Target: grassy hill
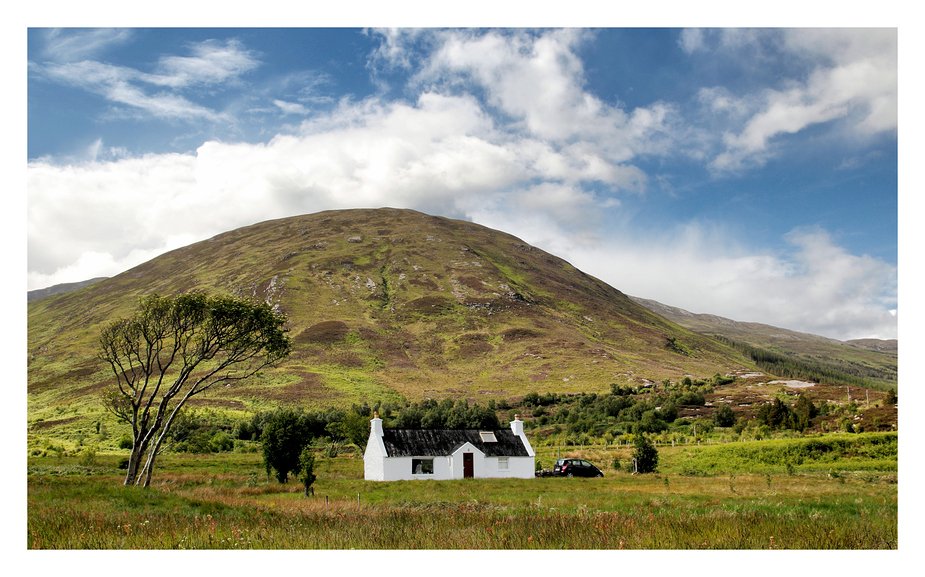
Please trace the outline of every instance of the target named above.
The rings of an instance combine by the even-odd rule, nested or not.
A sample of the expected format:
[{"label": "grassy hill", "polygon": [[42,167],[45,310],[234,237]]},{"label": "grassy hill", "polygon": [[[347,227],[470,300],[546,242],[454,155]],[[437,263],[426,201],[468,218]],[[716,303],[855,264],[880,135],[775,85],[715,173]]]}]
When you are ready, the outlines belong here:
[{"label": "grassy hill", "polygon": [[735,321],[711,314],[697,314],[651,300],[637,297],[629,297],[635,302],[683,327],[702,334],[722,336],[732,341],[755,347],[780,357],[809,366],[815,366],[821,371],[843,376],[845,382],[854,381],[883,390],[888,387],[896,388],[898,384],[898,351],[897,340],[863,339],[844,341],[789,330],[759,323]]},{"label": "grassy hill", "polygon": [[618,290],[515,237],[468,222],[435,217],[408,210],[380,209],[334,211],[270,221],[235,230],[166,254],[112,278],[100,281],[83,289],[30,302],[28,312],[28,382],[30,423],[91,405],[113,380],[96,356],[97,336],[103,322],[132,312],[139,297],[153,293],[172,294],[194,290],[243,295],[273,303],[289,316],[295,347],[289,361],[247,384],[197,400],[199,406],[254,410],[289,402],[312,408],[378,398],[508,398],[534,390],[589,392],[608,390],[610,383],[635,383],[685,375],[706,376],[755,366],[731,347],[673,324],[630,300]]}]

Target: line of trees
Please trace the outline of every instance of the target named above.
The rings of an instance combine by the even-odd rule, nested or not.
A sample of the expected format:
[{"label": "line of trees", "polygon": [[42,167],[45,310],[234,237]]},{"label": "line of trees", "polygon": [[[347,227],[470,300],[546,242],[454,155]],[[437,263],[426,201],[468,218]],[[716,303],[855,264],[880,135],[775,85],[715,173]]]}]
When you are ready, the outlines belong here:
[{"label": "line of trees", "polygon": [[756,347],[714,334],[713,338],[738,350],[753,360],[760,369],[768,373],[782,378],[807,380],[829,385],[842,386],[848,385],[879,390],[887,390],[892,387],[869,380],[895,378],[895,372],[891,373],[880,369],[853,364],[847,366],[843,363],[839,363],[839,368],[835,368],[829,363],[816,362],[795,358]]},{"label": "line of trees", "polygon": [[791,429],[799,431],[805,430],[810,425],[810,420],[818,415],[819,411],[815,404],[808,400],[805,395],[800,394],[792,408],[776,397],[773,402],[760,407],[756,414],[756,419],[760,424],[765,425],[772,429]]},{"label": "line of trees", "polygon": [[390,421],[390,426],[400,428],[439,428],[462,429],[496,429],[502,428],[496,412],[498,407],[492,399],[486,407],[476,403],[470,406],[467,399],[456,400],[446,399],[439,401],[428,399],[423,401],[410,403],[398,409],[394,418]]},{"label": "line of trees", "polygon": [[633,433],[658,433],[668,429],[671,423],[676,422],[680,408],[705,406],[705,395],[714,391],[716,385],[731,382],[732,378],[716,375],[710,380],[696,380],[686,377],[675,383],[667,379],[651,387],[635,387],[613,383],[610,394],[563,394],[547,393],[543,395],[533,392],[524,396],[523,405],[529,409],[535,419],[529,422],[527,426],[564,425],[567,433],[575,435],[590,434],[601,436],[610,427]]}]

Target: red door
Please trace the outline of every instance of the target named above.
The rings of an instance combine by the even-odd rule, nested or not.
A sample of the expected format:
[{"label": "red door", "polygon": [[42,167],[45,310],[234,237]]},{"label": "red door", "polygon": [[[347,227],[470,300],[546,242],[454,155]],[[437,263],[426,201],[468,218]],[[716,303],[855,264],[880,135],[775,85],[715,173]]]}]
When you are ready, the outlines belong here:
[{"label": "red door", "polygon": [[463,453],[463,470],[464,478],[473,478],[474,476],[473,453]]}]

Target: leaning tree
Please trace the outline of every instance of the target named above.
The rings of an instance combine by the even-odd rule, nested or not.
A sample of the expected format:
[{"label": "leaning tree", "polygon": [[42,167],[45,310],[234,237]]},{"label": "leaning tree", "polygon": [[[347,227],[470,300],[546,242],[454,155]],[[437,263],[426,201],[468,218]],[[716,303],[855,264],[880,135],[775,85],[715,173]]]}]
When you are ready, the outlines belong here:
[{"label": "leaning tree", "polygon": [[174,421],[188,399],[218,385],[226,385],[251,377],[258,371],[287,357],[291,349],[291,341],[285,327],[286,317],[267,304],[229,296],[209,296],[199,291],[172,297],[150,295],[141,299],[137,310],[132,316],[112,321],[101,330],[99,358],[111,365],[118,384],[108,402],[109,408],[132,426],[133,442],[124,484],[149,486],[155,460]]}]

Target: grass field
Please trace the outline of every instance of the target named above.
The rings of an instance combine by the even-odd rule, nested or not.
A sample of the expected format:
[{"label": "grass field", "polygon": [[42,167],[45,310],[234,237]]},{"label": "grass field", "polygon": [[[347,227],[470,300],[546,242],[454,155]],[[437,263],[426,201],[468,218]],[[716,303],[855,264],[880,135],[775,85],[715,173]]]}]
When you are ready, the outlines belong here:
[{"label": "grass field", "polygon": [[[736,443],[721,447],[660,447],[661,473],[635,476],[609,467],[615,457],[624,462],[630,448],[569,448],[568,454],[589,458],[606,471],[604,479],[483,479],[454,481],[364,482],[361,457],[353,453],[319,461],[314,497],[305,498],[299,484],[268,481],[260,457],[252,453],[163,456],[149,491],[122,487],[117,454],[87,459],[46,457],[29,459],[27,548],[32,549],[685,549],[896,549],[898,540],[898,489],[895,450],[856,451],[839,460],[839,467],[810,457],[785,469],[754,456],[769,451],[806,452],[786,447],[803,440]],[[549,467],[562,449],[542,446],[537,459]],[[884,435],[856,435],[861,446],[882,446]]]}]

